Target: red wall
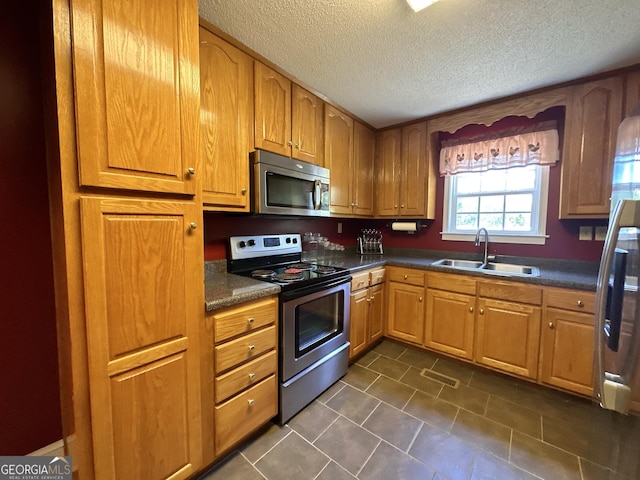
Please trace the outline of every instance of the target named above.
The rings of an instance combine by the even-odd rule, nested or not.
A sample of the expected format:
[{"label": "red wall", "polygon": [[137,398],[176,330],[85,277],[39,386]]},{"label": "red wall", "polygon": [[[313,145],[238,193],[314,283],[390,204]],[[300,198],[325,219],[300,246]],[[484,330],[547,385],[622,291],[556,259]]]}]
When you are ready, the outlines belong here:
[{"label": "red wall", "polygon": [[37,1],[23,2],[5,2],[0,20],[0,203],[2,268],[0,278],[1,333],[0,338],[0,377],[2,384],[0,399],[0,455],[23,455],[62,438],[59,393],[53,275],[49,221],[47,186],[39,60]]}]

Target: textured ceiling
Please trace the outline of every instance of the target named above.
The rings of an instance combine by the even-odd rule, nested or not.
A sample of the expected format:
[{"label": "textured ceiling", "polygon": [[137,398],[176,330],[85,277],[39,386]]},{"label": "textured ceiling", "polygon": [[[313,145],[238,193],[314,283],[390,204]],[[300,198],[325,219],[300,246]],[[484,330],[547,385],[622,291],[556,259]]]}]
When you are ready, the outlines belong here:
[{"label": "textured ceiling", "polygon": [[415,14],[404,0],[199,0],[200,16],[352,113],[378,128],[533,89],[640,62],[640,2],[636,0],[443,0]]}]

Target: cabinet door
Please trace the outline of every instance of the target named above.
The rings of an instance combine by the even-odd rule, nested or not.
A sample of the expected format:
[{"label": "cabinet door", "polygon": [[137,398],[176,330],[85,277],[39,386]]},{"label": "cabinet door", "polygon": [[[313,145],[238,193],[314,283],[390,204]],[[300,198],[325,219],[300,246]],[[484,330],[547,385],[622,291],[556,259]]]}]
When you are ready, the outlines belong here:
[{"label": "cabinet door", "polygon": [[367,318],[369,307],[369,288],[364,289],[351,294],[350,299],[350,337],[349,335],[350,346],[349,359],[353,358],[362,352],[367,346]]},{"label": "cabinet door", "polygon": [[382,217],[398,217],[400,213],[399,206],[400,184],[400,167],[401,145],[402,133],[401,129],[397,128],[378,133],[376,139],[376,169],[377,173],[376,182],[376,215]]},{"label": "cabinet door", "polygon": [[325,109],[325,167],[330,169],[330,210],[332,214],[343,214],[348,215],[352,213],[352,193],[353,149],[353,122],[352,118],[331,106],[327,105]]},{"label": "cabinet door", "polygon": [[213,210],[249,211],[249,153],[253,148],[253,104],[252,100],[253,84],[253,60],[246,54],[204,29],[200,28],[201,139],[203,204],[211,205]]},{"label": "cabinet door", "polygon": [[476,346],[475,358],[477,362],[494,368],[525,377],[536,379],[537,375],[538,356],[540,331],[541,308],[528,305],[482,298],[478,300]]},{"label": "cabinet door", "polygon": [[360,216],[373,216],[374,212],[374,173],[375,151],[375,135],[373,131],[360,123],[356,121],[354,124],[354,151],[353,188],[352,200],[354,204],[353,213]]},{"label": "cabinet door", "polygon": [[294,83],[292,89],[292,157],[300,160],[309,162],[320,166],[324,166],[324,143],[323,145],[324,134],[323,122],[324,116],[324,102],[316,96]]},{"label": "cabinet door", "polygon": [[562,164],[562,181],[560,205],[560,218],[607,218],[609,214],[613,160],[615,152],[617,129],[622,119],[623,82],[620,76],[573,86],[570,91],[570,100],[567,106]]},{"label": "cabinet door", "polygon": [[254,65],[254,100],[255,122],[255,147],[291,157],[291,84],[290,80],[255,60]]},{"label": "cabinet door", "polygon": [[421,345],[423,343],[424,321],[425,316],[424,311],[424,287],[420,287],[412,285],[391,282],[389,285],[388,325],[387,332],[390,337],[394,337],[409,342]]},{"label": "cabinet door", "polygon": [[475,305],[475,296],[433,289],[427,289],[427,305],[425,335],[425,346],[456,356],[468,359],[473,359],[474,323],[475,315],[474,311]]},{"label": "cabinet door", "polygon": [[102,0],[74,0],[71,14],[77,149],[80,185],[160,192],[195,194],[195,179],[188,173],[190,168],[198,169],[198,140],[199,95],[198,62],[198,14],[196,0],[150,0],[146,2],[121,2]]},{"label": "cabinet door", "polygon": [[625,108],[623,113],[623,117],[626,117],[631,111],[634,108],[640,104],[640,71],[635,71],[626,75],[625,104]]},{"label": "cabinet door", "polygon": [[384,284],[380,284],[369,288],[369,299],[368,336],[368,343],[369,345],[381,338],[384,334],[384,325],[385,305]]},{"label": "cabinet door", "polygon": [[89,355],[89,384],[96,478],[126,478],[173,479],[191,477],[201,467],[202,445],[201,433],[199,328],[203,323],[202,233],[189,225],[201,218],[195,203],[82,197],[80,202],[81,214],[87,343]]},{"label": "cabinet door", "polygon": [[547,308],[545,315],[545,321],[542,328],[541,357],[541,381],[545,383],[586,395],[591,395],[593,391],[593,368],[594,320],[593,315],[552,308]]},{"label": "cabinet door", "polygon": [[426,204],[427,186],[426,182],[427,168],[427,126],[425,121],[417,124],[407,126],[402,128],[401,180],[400,201],[400,216],[416,218],[426,216]]}]

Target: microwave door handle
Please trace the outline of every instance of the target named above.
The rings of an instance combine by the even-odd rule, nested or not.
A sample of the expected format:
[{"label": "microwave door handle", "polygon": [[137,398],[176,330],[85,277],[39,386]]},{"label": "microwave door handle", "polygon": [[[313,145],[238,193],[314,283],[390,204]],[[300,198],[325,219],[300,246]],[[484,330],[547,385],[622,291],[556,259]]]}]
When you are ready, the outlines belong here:
[{"label": "microwave door handle", "polygon": [[315,180],[314,185],[314,196],[313,194],[314,208],[316,210],[320,210],[321,208],[321,190],[322,184],[320,180]]}]

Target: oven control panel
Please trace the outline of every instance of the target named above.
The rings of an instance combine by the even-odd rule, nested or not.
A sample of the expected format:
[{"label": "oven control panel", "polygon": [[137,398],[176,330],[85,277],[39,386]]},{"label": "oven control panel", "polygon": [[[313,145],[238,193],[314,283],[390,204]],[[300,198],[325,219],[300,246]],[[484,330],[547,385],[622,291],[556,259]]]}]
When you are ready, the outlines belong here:
[{"label": "oven control panel", "polygon": [[273,235],[262,235],[240,236],[230,237],[230,251],[232,260],[247,259],[266,256],[299,253],[302,251],[302,244],[300,234],[277,234]]}]

